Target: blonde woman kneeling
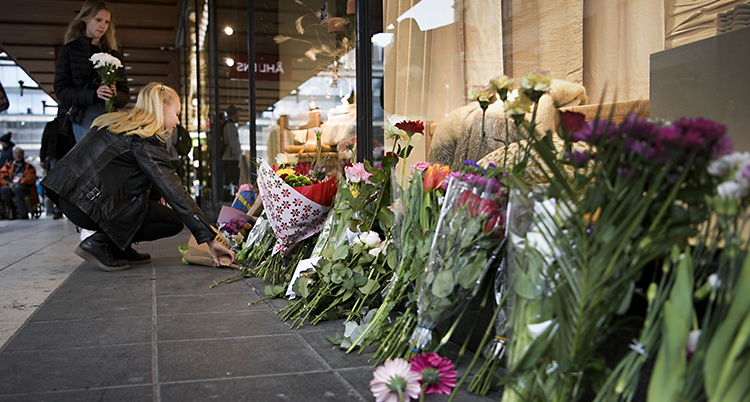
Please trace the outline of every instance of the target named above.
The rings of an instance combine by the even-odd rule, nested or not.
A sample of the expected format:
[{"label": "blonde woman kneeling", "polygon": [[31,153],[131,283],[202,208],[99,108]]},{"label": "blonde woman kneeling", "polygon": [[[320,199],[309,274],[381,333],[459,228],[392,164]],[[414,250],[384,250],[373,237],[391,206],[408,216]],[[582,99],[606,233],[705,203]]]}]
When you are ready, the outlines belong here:
[{"label": "blonde woman kneeling", "polygon": [[[159,83],[150,83],[140,91],[134,110],[103,115],[94,120],[91,130],[97,135],[87,135],[52,169],[42,182],[49,196],[73,223],[96,232],[80,243],[75,253],[85,259],[96,263],[106,271],[126,270],[133,264],[150,262],[151,256],[139,253],[130,246],[134,242],[150,241],[175,235],[183,229],[183,221],[199,243],[207,242],[217,265],[220,255],[228,255],[234,260],[234,253],[215,240],[216,236],[206,217],[184,188],[170,161],[165,145],[165,138],[178,125],[181,103],[174,89]],[[149,192],[153,184],[172,208],[167,207],[149,199]]]}]

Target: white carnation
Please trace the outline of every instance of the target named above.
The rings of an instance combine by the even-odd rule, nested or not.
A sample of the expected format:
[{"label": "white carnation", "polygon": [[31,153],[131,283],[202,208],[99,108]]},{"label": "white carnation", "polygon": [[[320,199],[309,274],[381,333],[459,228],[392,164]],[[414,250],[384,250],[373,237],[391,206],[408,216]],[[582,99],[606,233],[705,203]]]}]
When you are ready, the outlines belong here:
[{"label": "white carnation", "polygon": [[718,195],[723,198],[740,198],[744,197],[747,193],[748,189],[747,185],[743,185],[736,181],[728,181],[720,184],[717,188]]},{"label": "white carnation", "polygon": [[727,177],[730,173],[732,171],[745,165],[750,164],[750,152],[734,152],[711,162],[707,169],[708,173],[716,177]]},{"label": "white carnation", "polygon": [[94,68],[97,69],[103,67],[114,67],[115,69],[123,67],[121,61],[117,58],[107,53],[100,52],[95,54],[91,56],[89,60],[94,63]]}]

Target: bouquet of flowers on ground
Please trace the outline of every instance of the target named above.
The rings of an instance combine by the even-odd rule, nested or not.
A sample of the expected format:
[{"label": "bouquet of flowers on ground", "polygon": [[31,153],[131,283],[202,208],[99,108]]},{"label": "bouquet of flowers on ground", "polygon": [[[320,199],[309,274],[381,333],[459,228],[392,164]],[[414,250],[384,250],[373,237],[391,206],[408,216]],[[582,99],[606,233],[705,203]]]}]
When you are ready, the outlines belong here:
[{"label": "bouquet of flowers on ground", "polygon": [[[398,159],[388,155],[384,160],[382,168],[373,167],[367,162],[345,166],[333,210],[329,213],[330,225],[328,220],[311,256],[315,270],[296,279],[292,285],[292,291],[300,297],[283,310],[282,319],[298,320],[300,326],[303,320],[313,314],[311,321],[314,325],[323,318],[347,317],[347,321],[361,318],[363,309],[370,306],[385,284],[385,278],[391,277],[395,263],[395,249],[388,246],[391,228],[393,224],[393,212],[385,207],[391,203],[390,189],[391,169]],[[348,239],[341,239],[344,234]]]},{"label": "bouquet of flowers on ground", "polygon": [[[255,269],[255,274],[274,283],[279,283],[289,279],[290,274],[282,265],[282,260],[290,247],[317,234],[322,228],[336,192],[336,177],[316,177],[317,169],[306,169],[298,164],[298,170],[289,168],[273,169],[267,162],[263,161],[259,164],[257,185],[266,215],[277,241],[270,257]],[[288,265],[294,268],[296,263]]]},{"label": "bouquet of flowers on ground", "polygon": [[[682,119],[666,124],[657,124],[632,116],[621,123],[600,119],[577,126],[568,125],[559,135],[566,141],[562,151],[555,147],[549,135],[542,137],[532,131],[534,149],[550,172],[546,186],[532,190],[519,183],[510,200],[509,237],[509,271],[512,287],[509,324],[511,331],[507,357],[509,374],[503,398],[506,402],[531,400],[574,401],[581,397],[587,384],[586,377],[602,370],[604,363],[597,351],[616,314],[626,311],[632,297],[635,282],[647,264],[669,255],[673,245],[681,244],[697,232],[697,226],[708,217],[705,196],[711,193],[706,171],[707,164],[732,149],[724,127],[702,119]],[[571,142],[585,141],[590,149],[582,155],[571,151]],[[567,165],[576,168],[572,178],[562,172]]]},{"label": "bouquet of flowers on ground", "polygon": [[[413,283],[423,270],[429,251],[429,247],[439,211],[439,200],[443,190],[438,190],[449,172],[449,168],[427,164],[414,165],[415,171],[408,187],[402,190],[398,179],[392,178],[394,203],[392,207],[396,216],[392,231],[394,244],[400,255],[393,275],[384,289],[383,301],[365,329],[346,351],[349,352],[358,347],[389,339],[394,332],[387,334],[382,330],[389,315],[397,305],[403,301],[413,288]],[[394,127],[389,129],[390,135],[406,141],[406,147],[402,148],[397,141],[394,145],[394,152],[398,146],[396,153],[403,161],[412,149],[410,142],[413,135],[422,132],[423,126],[421,122],[406,121],[399,123]],[[405,313],[402,317],[411,317],[412,315]],[[379,336],[372,336],[373,331]],[[381,338],[381,334],[386,338]]]},{"label": "bouquet of flowers on ground", "polygon": [[497,169],[484,170],[472,162],[467,162],[471,169],[452,178],[448,185],[424,275],[421,279],[418,303],[418,327],[412,336],[412,347],[415,351],[432,350],[429,346],[435,326],[443,320],[453,317],[476,293],[485,274],[500,252],[504,237],[506,196],[504,187],[501,183],[502,171]]},{"label": "bouquet of flowers on ground", "polygon": [[227,239],[230,249],[236,253],[242,250],[246,238],[248,233],[252,228],[252,223],[238,218],[233,218],[228,222],[224,223],[219,226],[219,232]]},{"label": "bouquet of flowers on ground", "polygon": [[[104,86],[110,87],[117,82],[121,80],[121,78],[117,73],[117,69],[123,68],[121,61],[116,57],[108,53],[99,52],[92,55],[89,60],[94,64],[94,68],[97,72],[100,83]],[[112,97],[105,102],[106,109],[106,113],[115,112],[114,101],[114,97]]]},{"label": "bouquet of flowers on ground", "polygon": [[706,197],[706,202],[712,214],[691,246],[682,251],[677,247],[673,248],[671,258],[665,262],[662,279],[651,283],[648,291],[649,313],[638,341],[640,349],[629,353],[609,376],[599,400],[633,400],[642,364],[654,355],[655,361],[648,389],[648,401],[747,401],[749,397],[747,379],[750,374],[750,360],[746,351],[750,348],[750,263],[747,251],[749,240],[746,229],[750,216],[748,190],[750,183],[750,153],[732,153],[711,163],[708,168],[712,184],[716,185],[716,194]]}]

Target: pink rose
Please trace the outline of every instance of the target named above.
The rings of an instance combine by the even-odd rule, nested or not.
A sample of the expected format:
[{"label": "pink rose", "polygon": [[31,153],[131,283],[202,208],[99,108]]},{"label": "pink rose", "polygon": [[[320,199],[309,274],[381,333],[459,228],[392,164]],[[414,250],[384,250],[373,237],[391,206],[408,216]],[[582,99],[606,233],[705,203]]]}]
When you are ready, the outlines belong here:
[{"label": "pink rose", "polygon": [[421,173],[426,169],[433,165],[432,164],[427,162],[421,161],[412,165],[411,168],[414,172],[422,174]]},{"label": "pink rose", "polygon": [[351,183],[369,182],[369,176],[372,175],[368,172],[366,170],[363,163],[360,162],[344,168],[346,177]]}]

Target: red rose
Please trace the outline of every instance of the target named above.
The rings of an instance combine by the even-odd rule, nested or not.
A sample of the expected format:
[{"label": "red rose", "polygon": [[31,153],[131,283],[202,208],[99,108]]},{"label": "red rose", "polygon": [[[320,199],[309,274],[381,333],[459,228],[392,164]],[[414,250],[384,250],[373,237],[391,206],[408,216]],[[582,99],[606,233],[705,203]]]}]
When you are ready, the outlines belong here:
[{"label": "red rose", "polygon": [[563,133],[567,134],[570,133],[579,131],[584,128],[585,124],[585,117],[582,113],[566,111],[562,113],[562,125]]}]

